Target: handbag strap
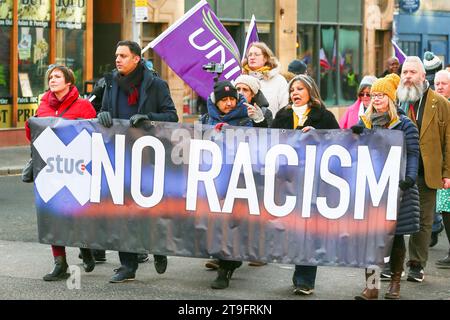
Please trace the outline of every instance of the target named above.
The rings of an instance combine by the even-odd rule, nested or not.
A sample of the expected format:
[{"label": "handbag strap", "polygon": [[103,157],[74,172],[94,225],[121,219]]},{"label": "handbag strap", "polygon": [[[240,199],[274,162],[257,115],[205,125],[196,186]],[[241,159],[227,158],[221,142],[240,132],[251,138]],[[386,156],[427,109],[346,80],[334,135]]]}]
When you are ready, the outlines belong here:
[{"label": "handbag strap", "polygon": [[77,99],[76,99],[66,108],[58,115],[56,116],[61,117],[68,111],[68,110],[79,98],[78,96]]}]

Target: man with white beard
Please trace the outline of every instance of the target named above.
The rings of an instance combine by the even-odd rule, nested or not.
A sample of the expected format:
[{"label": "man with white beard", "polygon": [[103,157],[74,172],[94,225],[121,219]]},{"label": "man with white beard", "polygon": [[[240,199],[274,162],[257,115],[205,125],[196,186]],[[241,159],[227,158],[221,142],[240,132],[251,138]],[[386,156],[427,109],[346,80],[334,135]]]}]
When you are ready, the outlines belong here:
[{"label": "man with white beard", "polygon": [[401,74],[401,82],[397,94],[400,106],[417,126],[420,134],[419,142],[421,156],[419,160],[418,181],[420,200],[420,232],[410,235],[409,246],[409,271],[407,281],[422,282],[424,278],[424,270],[428,257],[428,251],[435,208],[436,190],[450,188],[450,103],[443,97],[432,90],[425,78],[425,68],[420,58],[415,56],[408,56],[404,62]]}]

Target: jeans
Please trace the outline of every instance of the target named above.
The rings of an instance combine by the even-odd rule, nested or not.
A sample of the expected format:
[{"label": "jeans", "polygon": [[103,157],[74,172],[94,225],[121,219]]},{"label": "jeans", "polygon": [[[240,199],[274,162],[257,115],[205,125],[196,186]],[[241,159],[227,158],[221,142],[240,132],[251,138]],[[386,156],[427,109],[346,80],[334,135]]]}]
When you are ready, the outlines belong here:
[{"label": "jeans", "polygon": [[314,289],[315,285],[316,276],[317,270],[317,266],[301,265],[296,265],[295,267],[295,271],[293,277],[294,286],[298,287],[301,286],[305,286],[311,289]]},{"label": "jeans", "polygon": [[137,253],[123,252],[119,252],[119,256],[120,262],[122,266],[127,268],[127,270],[132,272],[135,273],[138,267],[138,255]]}]

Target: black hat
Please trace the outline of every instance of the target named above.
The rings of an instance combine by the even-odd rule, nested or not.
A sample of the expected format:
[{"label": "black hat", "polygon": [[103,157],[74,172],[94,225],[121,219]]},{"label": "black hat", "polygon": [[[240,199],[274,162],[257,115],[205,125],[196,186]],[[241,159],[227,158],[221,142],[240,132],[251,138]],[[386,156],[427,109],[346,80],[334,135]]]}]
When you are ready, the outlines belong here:
[{"label": "black hat", "polygon": [[215,104],[222,99],[226,97],[232,97],[238,99],[238,91],[230,81],[218,81],[214,86],[214,102]]},{"label": "black hat", "polygon": [[303,61],[295,59],[288,65],[288,71],[297,75],[300,74],[305,74],[307,67],[305,63]]}]

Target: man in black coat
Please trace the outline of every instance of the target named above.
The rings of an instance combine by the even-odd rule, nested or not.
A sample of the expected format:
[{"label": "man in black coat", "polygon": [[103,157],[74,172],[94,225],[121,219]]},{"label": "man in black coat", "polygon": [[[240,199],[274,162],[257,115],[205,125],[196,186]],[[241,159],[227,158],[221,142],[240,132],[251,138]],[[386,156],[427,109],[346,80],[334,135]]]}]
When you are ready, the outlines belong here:
[{"label": "man in black coat", "polygon": [[[112,118],[125,119],[129,119],[131,127],[138,127],[143,121],[147,120],[173,122],[178,122],[178,118],[174,104],[171,97],[167,83],[158,77],[146,67],[141,57],[141,48],[136,42],[130,41],[119,41],[116,47],[116,70],[112,72],[112,77],[106,80],[106,85],[103,97],[101,109],[97,116],[99,123],[108,128],[113,125]],[[135,279],[135,273],[138,267],[138,253],[119,252],[121,267],[116,269],[116,273],[109,281],[113,283],[118,283]],[[154,255],[154,263],[156,271],[161,274],[165,272],[167,265],[167,257],[162,255]]]}]

